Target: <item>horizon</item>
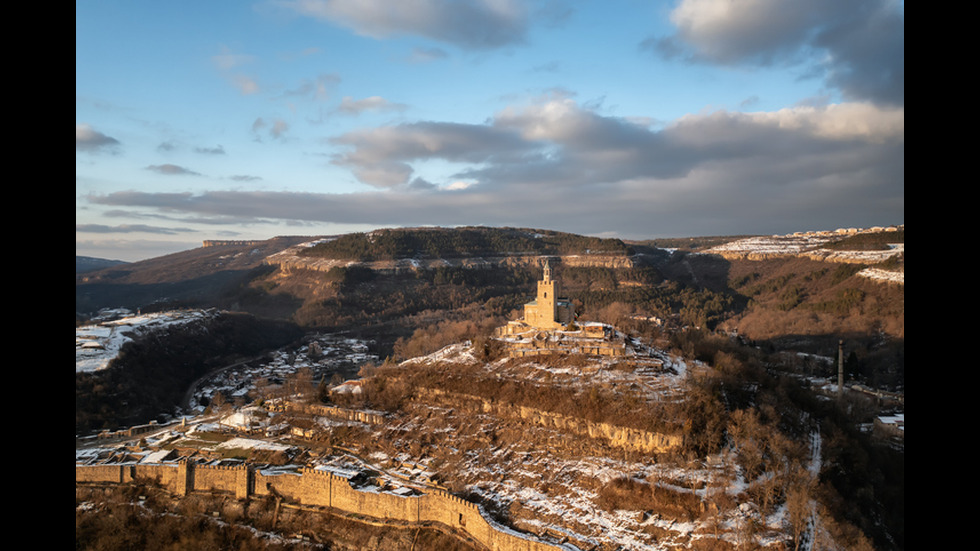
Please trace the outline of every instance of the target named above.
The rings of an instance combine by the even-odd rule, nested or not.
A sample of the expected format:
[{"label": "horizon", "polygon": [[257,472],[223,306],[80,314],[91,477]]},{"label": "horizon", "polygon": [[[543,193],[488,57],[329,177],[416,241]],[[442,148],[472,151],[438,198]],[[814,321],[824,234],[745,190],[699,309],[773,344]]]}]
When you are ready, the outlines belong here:
[{"label": "horizon", "polygon": [[76,3],[76,256],[135,261],[195,248],[205,240],[265,240],[277,235],[329,235],[389,227],[481,225],[544,228],[590,236],[632,239],[737,235],[763,235],[904,224],[904,3],[885,0],[801,4],[777,0],[760,0],[732,11],[716,0],[684,0],[662,3],[477,0],[419,0],[411,8],[350,0],[258,1],[250,3],[185,4]]},{"label": "horizon", "polygon": [[[872,226],[802,230],[785,234],[736,234],[714,235],[690,235],[643,237],[631,239],[623,238],[624,242],[638,242],[658,240],[675,240],[709,238],[723,238],[727,237],[736,238],[764,237],[768,235],[790,235],[796,233],[815,233],[832,232],[846,230],[869,230],[877,227],[886,228],[904,228],[904,223],[900,224],[887,224]],[[116,258],[107,258],[76,254],[76,258],[89,258],[94,260],[119,261],[130,263],[153,259],[158,257],[192,250],[203,247],[203,241],[255,241],[260,242],[280,238],[295,238],[299,237],[312,239],[339,236],[345,234],[333,234],[329,235],[321,234],[281,234],[267,237],[243,240],[233,239],[205,239],[196,245],[180,249],[167,251],[159,255],[134,258],[133,260],[124,260]],[[405,230],[420,229],[450,229],[463,228],[468,226],[421,226],[417,227],[380,227],[362,232],[344,232],[348,233],[368,233],[372,231],[391,229],[401,229]],[[543,231],[558,231],[547,228],[525,228]],[[601,236],[593,236],[578,234],[587,237],[603,237]],[[504,226],[495,226],[494,228],[507,228]],[[475,226],[488,228],[491,226]]]}]

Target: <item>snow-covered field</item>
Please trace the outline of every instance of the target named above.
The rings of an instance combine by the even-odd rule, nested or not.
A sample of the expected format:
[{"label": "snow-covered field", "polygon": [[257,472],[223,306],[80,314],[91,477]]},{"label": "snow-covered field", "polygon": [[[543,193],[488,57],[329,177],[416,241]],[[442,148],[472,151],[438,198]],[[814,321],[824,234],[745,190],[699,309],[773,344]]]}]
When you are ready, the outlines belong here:
[{"label": "snow-covered field", "polygon": [[876,268],[867,268],[857,273],[860,276],[879,281],[893,283],[904,284],[904,271],[898,272],[884,270]]}]

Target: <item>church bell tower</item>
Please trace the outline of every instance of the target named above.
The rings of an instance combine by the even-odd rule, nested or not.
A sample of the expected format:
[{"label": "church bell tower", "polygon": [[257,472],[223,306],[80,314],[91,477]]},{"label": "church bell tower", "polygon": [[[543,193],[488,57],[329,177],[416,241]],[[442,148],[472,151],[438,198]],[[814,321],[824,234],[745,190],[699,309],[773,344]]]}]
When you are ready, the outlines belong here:
[{"label": "church bell tower", "polygon": [[541,320],[550,324],[555,322],[558,318],[557,313],[557,308],[559,288],[558,282],[551,277],[551,272],[550,261],[545,262],[543,278],[538,283],[536,300],[539,310],[539,315],[543,316],[547,316],[551,319]]}]

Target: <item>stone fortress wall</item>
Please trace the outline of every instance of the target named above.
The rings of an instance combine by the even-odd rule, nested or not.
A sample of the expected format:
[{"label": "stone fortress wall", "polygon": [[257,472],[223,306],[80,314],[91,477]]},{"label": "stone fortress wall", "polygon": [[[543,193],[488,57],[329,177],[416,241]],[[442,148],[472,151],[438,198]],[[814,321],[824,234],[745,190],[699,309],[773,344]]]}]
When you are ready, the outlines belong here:
[{"label": "stone fortress wall", "polygon": [[565,330],[541,330],[527,325],[522,321],[514,321],[496,329],[493,336],[504,345],[504,350],[508,356],[516,358],[545,355],[566,354],[581,354],[597,356],[627,356],[629,352],[625,339],[617,335],[611,326],[603,324],[584,324],[575,329]]},{"label": "stone fortress wall", "polygon": [[155,481],[174,494],[187,495],[195,491],[229,493],[240,499],[278,496],[305,505],[332,508],[348,513],[379,519],[415,524],[437,523],[463,533],[491,551],[539,551],[564,549],[489,521],[478,505],[441,490],[427,490],[417,495],[401,495],[382,491],[375,487],[360,489],[353,487],[348,478],[317,469],[304,468],[298,473],[268,473],[247,465],[229,467],[197,464],[192,461],[183,461],[176,464],[123,464],[88,466],[76,465],[76,483],[110,483],[121,484],[142,481]]}]

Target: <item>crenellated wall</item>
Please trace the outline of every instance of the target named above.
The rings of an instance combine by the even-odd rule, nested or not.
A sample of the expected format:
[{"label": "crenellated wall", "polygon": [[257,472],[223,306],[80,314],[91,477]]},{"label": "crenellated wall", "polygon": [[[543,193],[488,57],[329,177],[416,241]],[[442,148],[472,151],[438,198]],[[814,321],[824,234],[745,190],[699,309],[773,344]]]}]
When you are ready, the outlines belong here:
[{"label": "crenellated wall", "polygon": [[76,482],[116,484],[148,479],[157,481],[174,494],[185,495],[195,491],[214,491],[234,493],[238,499],[276,495],[306,505],[327,507],[368,517],[412,523],[438,523],[462,532],[492,551],[542,551],[563,549],[493,523],[486,518],[478,505],[443,491],[436,490],[419,495],[403,496],[374,489],[358,489],[351,486],[347,478],[322,470],[304,468],[298,473],[268,473],[245,465],[230,467],[203,465],[185,461],[178,464],[138,464],[87,466],[76,465]]}]

